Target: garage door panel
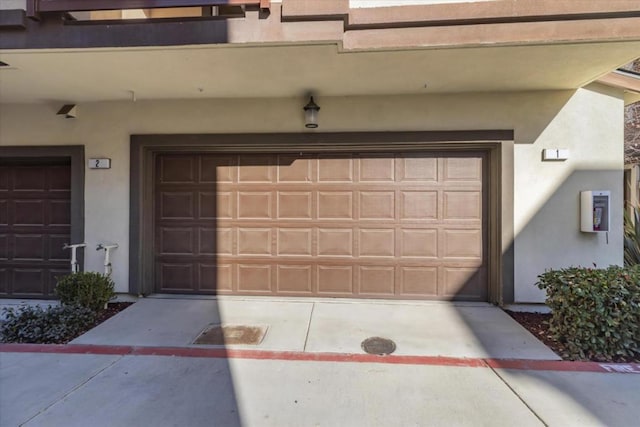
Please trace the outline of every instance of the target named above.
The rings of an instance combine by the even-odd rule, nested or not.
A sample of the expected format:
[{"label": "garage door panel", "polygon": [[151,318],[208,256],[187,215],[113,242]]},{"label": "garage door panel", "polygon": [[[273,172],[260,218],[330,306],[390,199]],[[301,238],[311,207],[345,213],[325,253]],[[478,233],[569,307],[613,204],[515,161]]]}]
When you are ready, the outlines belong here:
[{"label": "garage door panel", "polygon": [[[214,192],[198,192],[198,218],[203,219],[215,219],[219,216],[218,207],[218,195]],[[220,198],[224,200],[224,195],[220,193]]]},{"label": "garage door panel", "polygon": [[359,238],[358,243],[360,257],[384,257],[391,258],[395,257],[395,229],[359,229],[358,234]]},{"label": "garage door panel", "polygon": [[235,194],[229,191],[221,191],[217,193],[217,198],[214,202],[214,206],[210,205],[208,209],[201,213],[200,219],[233,219],[235,215],[234,214]]},{"label": "garage door panel", "polygon": [[485,269],[481,267],[449,267],[443,269],[443,284],[444,288],[442,294],[453,299],[479,300],[483,300],[482,286],[486,280]]},{"label": "garage door panel", "polygon": [[237,289],[241,292],[262,294],[263,293],[272,293],[272,265],[256,264],[237,264],[237,270],[238,284]]},{"label": "garage door panel", "polygon": [[33,296],[44,295],[46,294],[45,269],[35,268],[14,268],[13,273],[12,282],[14,287],[13,292],[16,295]]},{"label": "garage door panel", "polygon": [[353,170],[354,166],[352,156],[333,157],[325,156],[320,156],[318,159],[318,182],[323,183],[352,183],[354,174]]},{"label": "garage door panel", "polygon": [[165,255],[195,255],[194,246],[194,231],[190,228],[182,228],[164,227],[160,229],[159,239],[160,247],[160,254]]},{"label": "garage door panel", "polygon": [[194,265],[191,263],[159,263],[157,269],[157,276],[159,279],[160,289],[163,291],[189,291],[196,288],[193,279],[193,273]]},{"label": "garage door panel", "polygon": [[401,277],[400,295],[406,297],[438,297],[438,267],[434,266],[429,267],[425,266],[408,266],[406,267],[400,267],[401,271],[400,277]]},{"label": "garage door panel", "polygon": [[54,194],[70,192],[71,184],[71,173],[70,169],[66,166],[53,166],[47,169],[47,178],[48,188],[50,192]]},{"label": "garage door panel", "polygon": [[353,229],[322,228],[318,228],[318,248],[317,250],[318,256],[341,257],[349,257],[353,256]]},{"label": "garage door panel", "polygon": [[20,226],[41,226],[45,225],[45,200],[14,200],[13,203],[14,214],[13,219],[13,225]]},{"label": "garage door panel", "polygon": [[27,260],[41,260],[46,259],[45,250],[45,240],[46,236],[39,234],[28,234],[26,235],[15,235],[13,243],[14,247],[13,259],[20,261]]},{"label": "garage door panel", "polygon": [[406,155],[399,159],[401,164],[399,180],[400,182],[421,183],[437,183],[438,179],[438,158]]},{"label": "garage door panel", "polygon": [[194,219],[193,196],[193,192],[182,191],[184,192],[164,192],[160,194],[160,219]]},{"label": "garage door panel", "polygon": [[20,166],[13,168],[13,174],[12,179],[13,183],[12,190],[15,192],[47,192],[47,180],[46,167],[21,167]]},{"label": "garage door panel", "polygon": [[[233,255],[234,241],[234,232],[233,228],[227,227],[225,228],[218,228],[216,233],[215,240],[216,238],[215,245],[212,249],[213,251],[217,251],[217,254],[222,255]],[[205,254],[209,254],[211,252],[200,252]]]},{"label": "garage door panel", "polygon": [[220,155],[201,155],[199,158],[199,183],[206,183],[217,184],[222,183],[233,183],[235,180],[237,172],[237,156],[233,155]]},{"label": "garage door panel", "polygon": [[213,292],[217,290],[221,292],[228,291],[228,292],[232,291],[232,266],[222,264],[218,265],[214,263],[198,263],[198,272],[197,287],[200,291]]},{"label": "garage door panel", "polygon": [[0,200],[0,226],[8,226],[9,222],[9,202],[6,200]]},{"label": "garage door panel", "polygon": [[454,157],[450,158],[444,159],[444,182],[481,182],[482,178],[482,162],[480,158],[458,157]]},{"label": "garage door panel", "polygon": [[438,219],[438,191],[430,191],[410,190],[408,191],[400,191],[400,220],[406,220],[419,221],[434,220]]},{"label": "garage door panel", "polygon": [[289,294],[304,294],[311,295],[313,292],[313,266],[308,264],[306,265],[278,265],[276,283],[278,293]]},{"label": "garage door panel", "polygon": [[401,240],[400,247],[400,256],[403,258],[425,258],[438,259],[438,229],[403,229],[400,236]]},{"label": "garage door panel", "polygon": [[363,158],[359,159],[359,182],[363,183],[370,182],[380,183],[381,182],[395,182],[395,159],[392,157],[372,157],[370,158]]},{"label": "garage door panel", "polygon": [[277,179],[278,183],[310,183],[313,179],[313,172],[314,160],[290,155],[279,155],[278,158]]},{"label": "garage door panel", "polygon": [[297,256],[312,257],[313,235],[313,229],[309,228],[278,228],[277,247],[277,254],[280,256]]},{"label": "garage door panel", "polygon": [[393,220],[396,218],[395,203],[396,198],[395,191],[359,191],[359,205],[360,219],[367,219],[384,220],[382,219]]},{"label": "garage door panel", "polygon": [[277,219],[280,220],[294,219],[303,220],[311,220],[313,217],[313,191],[296,192],[286,191],[278,191],[277,196]]},{"label": "garage door panel", "polygon": [[187,184],[195,182],[194,156],[176,155],[166,155],[161,157],[159,171],[159,178],[161,183],[168,184]]},{"label": "garage door panel", "polygon": [[10,273],[8,269],[6,268],[0,268],[0,295],[5,296],[10,296]]},{"label": "garage door panel", "polygon": [[272,228],[239,228],[237,232],[238,250],[238,255],[258,255],[267,256],[272,255]]},{"label": "garage door panel", "polygon": [[396,268],[392,266],[365,266],[359,266],[359,272],[358,283],[359,281],[358,292],[361,295],[367,295],[381,297],[390,297],[394,296],[395,292]]},{"label": "garage door panel", "polygon": [[[156,209],[172,215],[159,215],[156,220],[156,235],[159,240],[175,240],[175,244],[164,247],[155,254],[158,265],[171,266],[156,270],[156,275],[170,274],[169,281],[156,278],[156,290],[168,292],[274,295],[360,296],[364,297],[442,299],[463,298],[478,299],[477,295],[486,295],[486,276],[460,283],[463,274],[486,267],[486,245],[483,221],[484,192],[482,155],[469,154],[448,156],[427,153],[393,154],[289,154],[273,155],[251,154],[223,155],[218,161],[213,154],[180,155],[199,167],[192,184],[165,182],[156,176]],[[193,237],[161,236],[161,229],[193,230]],[[190,264],[192,270],[176,273],[183,264]],[[190,275],[194,278],[176,283],[177,278]],[[161,154],[157,168],[161,170]]]},{"label": "garage door panel", "polygon": [[6,167],[0,166],[0,193],[7,192],[9,191],[10,187],[10,180],[9,182],[11,172],[10,171],[9,167]]},{"label": "garage door panel", "polygon": [[336,294],[349,295],[353,294],[354,290],[353,285],[353,267],[345,265],[318,265],[317,270],[317,278],[318,294],[321,295],[325,294],[330,295]]},{"label": "garage door panel", "polygon": [[51,226],[68,226],[71,221],[71,205],[70,200],[51,200],[50,203],[48,224]]},{"label": "garage door panel", "polygon": [[446,229],[441,231],[442,241],[442,258],[460,258],[482,260],[482,234],[480,230],[475,229]]},{"label": "garage door panel", "polygon": [[51,261],[57,261],[64,262],[68,260],[69,254],[69,250],[63,249],[64,244],[69,242],[69,236],[66,234],[50,234],[48,240],[48,251],[49,257],[47,258]]},{"label": "garage door panel", "polygon": [[334,220],[338,219],[347,220],[351,220],[354,218],[353,209],[353,192],[337,191],[318,191],[318,198],[317,205],[318,213],[317,218],[320,220]]},{"label": "garage door panel", "polygon": [[8,260],[9,256],[9,236],[6,234],[0,234],[0,260]]},{"label": "garage door panel", "polygon": [[238,178],[238,182],[243,183],[264,183],[269,184],[273,183],[275,174],[275,156],[267,155],[241,155],[239,159]]},{"label": "garage door panel", "polygon": [[480,220],[482,216],[482,200],[481,193],[477,191],[444,191],[444,220]]},{"label": "garage door panel", "polygon": [[273,194],[269,191],[252,192],[246,191],[238,192],[238,205],[237,209],[238,213],[238,219],[272,219],[272,210]]}]

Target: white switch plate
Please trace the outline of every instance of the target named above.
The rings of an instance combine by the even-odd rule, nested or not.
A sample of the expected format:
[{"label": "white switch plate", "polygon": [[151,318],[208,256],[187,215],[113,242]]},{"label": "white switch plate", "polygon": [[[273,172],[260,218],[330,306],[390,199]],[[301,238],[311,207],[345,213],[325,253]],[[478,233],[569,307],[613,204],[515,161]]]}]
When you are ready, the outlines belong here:
[{"label": "white switch plate", "polygon": [[111,167],[111,159],[107,158],[90,158],[88,161],[88,167],[91,169],[110,169]]}]

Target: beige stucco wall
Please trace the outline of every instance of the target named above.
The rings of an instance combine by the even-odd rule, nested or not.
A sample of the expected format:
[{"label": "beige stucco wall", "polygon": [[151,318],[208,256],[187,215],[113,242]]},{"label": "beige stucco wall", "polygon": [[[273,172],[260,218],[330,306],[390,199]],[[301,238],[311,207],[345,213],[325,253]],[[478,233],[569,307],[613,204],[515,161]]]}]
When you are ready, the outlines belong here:
[{"label": "beige stucco wall", "polygon": [[[590,265],[594,262],[601,266],[622,262],[621,214],[613,216],[608,246],[604,236],[585,236],[578,231],[578,192],[582,189],[608,189],[612,191],[614,207],[622,205],[622,95],[597,87],[592,90],[491,94],[462,94],[418,96],[356,97],[316,98],[321,107],[319,131],[378,131],[515,129],[514,168],[515,197],[514,201],[516,298],[520,301],[540,301],[543,295],[533,287],[535,276],[546,268],[572,264]],[[121,244],[113,256],[114,276],[119,293],[128,291],[129,189],[129,138],[131,134],[191,133],[304,132],[302,108],[307,99],[282,98],[278,99],[240,99],[152,101],[90,103],[78,105],[78,119],[65,119],[55,114],[60,104],[0,105],[0,145],[51,145],[84,144],[86,157],[110,157],[113,161],[111,170],[87,170],[85,188],[85,236],[90,248],[86,251],[85,269],[101,271],[102,255],[93,249],[99,241],[111,241]],[[543,148],[571,148],[571,159],[565,162],[543,163],[540,154]],[[505,242],[506,250],[512,242]]]},{"label": "beige stucco wall", "polygon": [[[533,145],[515,145],[514,160],[516,165],[514,202],[515,210],[515,272],[516,280],[515,295],[516,301],[537,301],[543,299],[543,292],[530,285],[544,269],[572,266],[602,267],[622,263],[623,255],[622,227],[623,217],[623,131],[624,103],[614,90],[594,85],[590,89],[578,91],[559,112]],[[603,233],[581,233],[579,218],[579,193],[584,190],[611,190],[611,232],[607,235]],[[569,160],[561,162],[544,162],[540,161],[542,148],[566,148],[570,150]]]}]

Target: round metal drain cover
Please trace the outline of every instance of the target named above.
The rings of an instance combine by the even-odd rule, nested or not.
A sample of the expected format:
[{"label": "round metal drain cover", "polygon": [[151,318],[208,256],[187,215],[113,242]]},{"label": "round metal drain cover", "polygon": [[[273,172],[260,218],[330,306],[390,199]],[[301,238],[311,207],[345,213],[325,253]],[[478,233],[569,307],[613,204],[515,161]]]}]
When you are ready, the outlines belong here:
[{"label": "round metal drain cover", "polygon": [[365,352],[369,354],[382,355],[387,355],[393,353],[396,349],[396,345],[392,340],[384,338],[378,337],[371,337],[366,339],[361,343],[361,347]]}]

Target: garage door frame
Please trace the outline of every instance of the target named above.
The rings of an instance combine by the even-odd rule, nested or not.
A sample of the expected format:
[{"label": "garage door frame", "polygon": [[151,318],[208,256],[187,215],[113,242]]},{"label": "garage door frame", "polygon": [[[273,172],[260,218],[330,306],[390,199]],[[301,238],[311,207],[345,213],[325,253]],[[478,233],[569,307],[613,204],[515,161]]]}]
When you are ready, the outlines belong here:
[{"label": "garage door frame", "polygon": [[130,216],[130,251],[129,268],[131,293],[142,295],[153,293],[154,263],[153,259],[154,211],[154,159],[157,154],[170,152],[235,153],[280,153],[284,152],[343,153],[359,152],[364,153],[412,151],[478,151],[487,153],[488,225],[488,302],[501,304],[511,302],[513,292],[513,259],[510,247],[503,248],[503,241],[511,235],[513,227],[513,214],[512,196],[507,188],[503,194],[504,183],[509,183],[509,174],[513,180],[512,162],[513,130],[483,130],[479,131],[314,133],[294,134],[205,134],[131,135]]},{"label": "garage door frame", "polygon": [[[0,146],[0,157],[11,159],[49,159],[70,160],[71,176],[71,243],[75,243],[84,242],[84,191],[85,181],[84,177],[85,173],[84,162],[84,146],[78,145],[70,145],[66,146]],[[79,251],[78,256],[78,260],[81,267],[84,259],[83,251]]]}]

